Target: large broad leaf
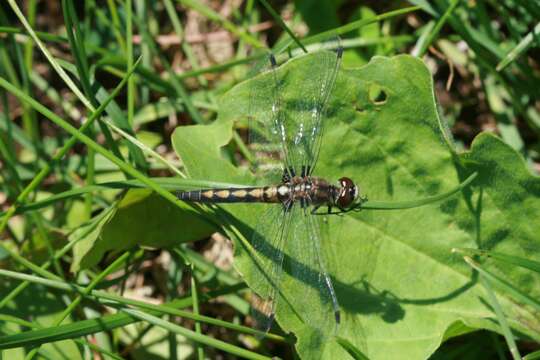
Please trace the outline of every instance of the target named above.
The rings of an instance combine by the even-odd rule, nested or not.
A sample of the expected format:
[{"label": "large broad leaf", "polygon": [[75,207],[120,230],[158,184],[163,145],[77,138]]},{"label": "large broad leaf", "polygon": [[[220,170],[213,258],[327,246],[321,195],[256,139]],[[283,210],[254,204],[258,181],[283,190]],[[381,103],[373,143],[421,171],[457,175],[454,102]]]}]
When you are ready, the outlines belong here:
[{"label": "large broad leaf", "polygon": [[99,262],[106,252],[113,251],[127,250],[135,246],[144,246],[156,248],[160,248],[202,239],[208,236],[215,231],[214,227],[204,220],[197,216],[193,209],[186,205],[179,208],[149,190],[143,189],[133,189],[128,191],[124,197],[110,208],[104,211],[90,222],[80,227],[70,236],[70,240],[79,239],[73,248],[74,259],[70,270],[75,271],[92,266]]},{"label": "large broad leaf", "polygon": [[[352,177],[371,200],[391,201],[414,199],[447,191],[473,172],[478,170],[479,178],[474,187],[441,204],[401,211],[367,211],[329,219],[329,235],[321,245],[341,305],[342,323],[335,337],[321,339],[311,328],[300,321],[289,306],[278,307],[277,321],[283,329],[296,333],[298,354],[307,359],[321,358],[336,359],[347,358],[354,348],[372,359],[396,358],[419,359],[428,357],[446,338],[477,328],[497,329],[496,321],[475,273],[451,249],[455,247],[479,247],[540,260],[540,200],[540,180],[529,173],[524,162],[516,152],[492,135],[484,134],[476,139],[470,152],[460,155],[455,152],[451,140],[437,113],[430,74],[422,62],[407,55],[391,58],[377,57],[360,69],[343,69],[340,73],[329,105],[323,144],[316,175],[334,180],[342,176]],[[177,128],[173,137],[175,147],[193,177],[237,183],[251,180],[250,176],[234,167],[220,155],[220,147],[230,140],[232,121],[246,119],[251,87],[261,89],[256,99],[264,99],[274,80],[269,73],[237,86],[222,99],[218,121],[212,125]],[[316,53],[289,61],[277,71],[282,83],[284,109],[295,109],[293,102],[302,100],[302,83],[313,78],[318,65]],[[531,310],[516,303],[500,292],[499,299],[512,326],[522,334],[540,339],[540,323]],[[255,291],[261,288],[252,274],[258,272],[248,243],[235,239],[235,266]],[[502,274],[515,284],[535,296],[540,295],[540,280],[522,270],[488,263],[487,267]],[[263,206],[237,205],[224,206],[238,221],[246,238],[250,238],[249,229],[257,220],[257,211]],[[304,303],[304,293],[287,272],[289,262],[296,259],[285,259],[283,285],[291,308]]]}]

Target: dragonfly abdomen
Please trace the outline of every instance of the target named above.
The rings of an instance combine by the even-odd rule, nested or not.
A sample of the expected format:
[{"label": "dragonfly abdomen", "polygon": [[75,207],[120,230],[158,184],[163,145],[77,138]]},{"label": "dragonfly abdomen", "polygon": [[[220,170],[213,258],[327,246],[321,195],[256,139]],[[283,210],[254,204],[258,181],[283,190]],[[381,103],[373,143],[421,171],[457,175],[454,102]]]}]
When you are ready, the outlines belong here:
[{"label": "dragonfly abdomen", "polygon": [[281,198],[288,196],[289,188],[283,185],[277,186],[256,187],[244,188],[210,189],[205,189],[179,192],[177,195],[179,199],[190,202],[213,203],[227,203],[256,202],[277,203],[282,201]]}]

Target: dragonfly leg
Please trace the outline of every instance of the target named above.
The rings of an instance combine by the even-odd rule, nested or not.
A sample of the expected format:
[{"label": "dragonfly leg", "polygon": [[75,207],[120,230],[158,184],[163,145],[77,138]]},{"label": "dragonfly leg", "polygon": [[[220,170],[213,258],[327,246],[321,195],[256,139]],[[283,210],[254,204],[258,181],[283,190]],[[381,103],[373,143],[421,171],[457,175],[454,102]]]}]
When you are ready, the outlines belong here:
[{"label": "dragonfly leg", "polygon": [[271,65],[273,69],[277,68],[277,61],[275,56],[273,55],[275,54],[271,54],[268,56],[268,60],[270,60],[270,65]]},{"label": "dragonfly leg", "polygon": [[309,177],[311,174],[312,169],[310,165],[302,165],[301,168],[301,177],[304,178]]},{"label": "dragonfly leg", "polygon": [[314,214],[316,211],[321,205],[313,205],[313,203],[312,199],[310,195],[307,195],[305,201],[305,206],[304,215],[307,215],[307,211],[308,207],[313,206],[313,210],[312,208],[309,213]]},{"label": "dragonfly leg", "polygon": [[304,214],[304,216],[307,216],[308,203],[308,199],[306,199],[302,197],[301,199],[300,197],[300,205],[303,210]]},{"label": "dragonfly leg", "polygon": [[289,212],[291,209],[294,203],[292,202],[294,201],[287,200],[287,201],[283,203],[284,210],[285,212]]},{"label": "dragonfly leg", "polygon": [[301,167],[301,178],[305,178],[306,176],[306,167],[307,166],[303,165]]},{"label": "dragonfly leg", "polygon": [[282,182],[284,183],[288,183],[290,180],[290,176],[288,170],[284,170],[282,177]]},{"label": "dragonfly leg", "polygon": [[282,177],[282,182],[286,183],[290,181],[296,175],[293,167],[291,165],[291,167],[284,169]]},{"label": "dragonfly leg", "polygon": [[289,169],[289,173],[291,178],[296,176],[296,173],[294,167],[290,166]]},{"label": "dragonfly leg", "polygon": [[270,54],[269,56],[269,60],[271,64],[272,67],[275,68],[277,67],[277,62],[275,57],[274,54]]}]

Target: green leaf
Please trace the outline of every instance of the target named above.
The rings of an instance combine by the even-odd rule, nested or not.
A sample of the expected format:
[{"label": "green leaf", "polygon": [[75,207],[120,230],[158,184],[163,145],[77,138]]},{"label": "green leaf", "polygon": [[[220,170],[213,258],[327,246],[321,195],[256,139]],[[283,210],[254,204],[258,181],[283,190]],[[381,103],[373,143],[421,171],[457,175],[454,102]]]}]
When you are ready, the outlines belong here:
[{"label": "green leaf", "polygon": [[86,224],[82,225],[69,236],[69,241],[73,241],[75,239],[80,239],[73,247],[73,260],[70,271],[76,272],[87,265],[81,264],[82,260],[86,263],[94,263],[98,262],[103,254],[101,253],[94,255],[92,251],[101,234],[103,227],[114,215],[115,211],[114,207],[111,207],[101,212],[101,213]]},{"label": "green leaf", "polygon": [[[485,248],[531,259],[539,257],[540,209],[539,195],[540,181],[531,175],[519,154],[493,135],[483,134],[476,139],[470,152],[460,155],[456,153],[446,126],[437,113],[431,75],[421,60],[404,55],[391,58],[376,57],[363,68],[341,70],[328,106],[324,139],[315,174],[333,181],[342,176],[352,177],[370,200],[387,202],[412,200],[445,193],[476,171],[480,173],[473,189],[468,189],[442,203],[401,211],[366,211],[328,219],[328,236],[322,244],[327,267],[332,278],[342,312],[342,322],[336,335],[370,359],[396,358],[423,359],[433,353],[447,335],[447,330],[459,322],[470,328],[485,328],[499,331],[477,276],[451,249],[455,247]],[[259,91],[255,100],[255,116],[264,114],[263,100],[271,94],[273,79],[272,74],[263,74],[235,87],[222,99],[218,121],[211,125],[176,128],[173,138],[175,148],[192,176],[234,183],[251,178],[242,170],[234,168],[220,153],[220,149],[230,138],[232,122],[245,120],[249,106],[249,88],[255,86]],[[282,304],[275,318],[283,330],[294,332],[297,338],[297,350],[302,358],[347,358],[348,352],[333,338],[323,338],[297,318],[292,309]],[[293,59],[278,69],[285,112],[299,108],[293,104],[304,96],[302,82],[311,80],[320,63],[316,53]],[[511,327],[524,334],[538,339],[540,324],[533,311],[516,303],[505,292],[497,292],[498,299]],[[253,290],[261,289],[253,274],[257,272],[248,243],[235,238],[235,266]],[[526,291],[539,295],[540,280],[521,268],[485,263],[493,272],[498,269]],[[249,230],[260,216],[258,210],[266,206],[233,204],[222,207],[234,216],[246,239],[250,239]],[[285,258],[282,282],[284,293],[293,308],[301,303],[303,292],[287,272],[293,259]]]},{"label": "green leaf", "polygon": [[157,248],[167,247],[181,243],[195,241],[209,236],[215,229],[197,215],[191,207],[184,205],[180,208],[161,198],[151,191],[146,189],[134,189],[128,191],[122,200],[111,209],[93,226],[96,228],[74,246],[74,259],[70,270],[75,271],[95,265],[107,251],[116,251],[129,249],[135,246],[145,246]]}]

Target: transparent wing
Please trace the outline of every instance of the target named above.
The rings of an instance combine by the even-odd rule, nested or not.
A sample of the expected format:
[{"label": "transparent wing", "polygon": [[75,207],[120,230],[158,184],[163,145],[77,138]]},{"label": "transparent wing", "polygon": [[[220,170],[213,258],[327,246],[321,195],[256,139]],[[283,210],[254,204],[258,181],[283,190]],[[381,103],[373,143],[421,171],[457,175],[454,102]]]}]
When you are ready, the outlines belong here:
[{"label": "transparent wing", "polygon": [[[325,51],[321,53],[321,73],[318,81],[320,85],[313,90],[314,95],[311,103],[301,112],[306,119],[305,120],[307,131],[301,134],[305,137],[306,148],[305,153],[300,153],[299,160],[307,159],[307,164],[312,172],[316,165],[318,158],[322,142],[324,129],[326,124],[324,122],[327,116],[327,108],[329,100],[334,88],[337,76],[341,63],[343,49],[338,40],[338,48],[333,52]],[[311,108],[311,115],[308,114]]]},{"label": "transparent wing", "polygon": [[290,263],[291,284],[287,284],[297,295],[294,302],[295,309],[307,324],[319,330],[324,334],[331,334],[335,332],[340,320],[339,306],[332,283],[324,264],[324,258],[321,246],[320,225],[318,216],[311,215],[309,211],[297,207],[293,212],[292,220],[289,226],[289,235],[286,246],[287,259]]},{"label": "transparent wing", "polygon": [[[257,328],[267,332],[271,327],[275,314],[279,307],[284,306],[290,308],[302,321],[325,334],[334,333],[340,320],[338,303],[331,280],[326,270],[321,245],[320,225],[318,216],[314,216],[295,204],[287,213],[278,206],[271,206],[265,213],[255,228],[252,240],[252,245],[255,251],[252,255],[256,266],[256,271],[250,275],[255,282],[255,288],[257,295],[253,315]],[[283,273],[283,268],[287,268],[287,274]]]},{"label": "transparent wing", "polygon": [[265,67],[260,67],[262,71],[261,77],[256,81],[251,81],[249,118],[250,138],[250,144],[257,146],[260,151],[255,150],[263,160],[259,165],[259,169],[273,170],[274,178],[281,175],[284,169],[294,168],[298,173],[302,166],[314,167],[320,148],[324,125],[323,121],[329,97],[333,89],[341,60],[341,48],[336,51],[321,51],[294,59],[294,64],[278,68],[270,56]]},{"label": "transparent wing", "polygon": [[254,76],[250,83],[249,92],[248,128],[249,134],[248,144],[255,155],[256,161],[254,165],[254,172],[260,179],[270,183],[277,182],[283,174],[284,164],[283,162],[284,144],[279,137],[277,130],[281,122],[282,110],[281,84],[278,77],[274,60],[272,55],[269,53],[253,66],[253,72],[258,72],[259,76]]},{"label": "transparent wing", "polygon": [[300,84],[301,91],[296,92],[296,97],[289,98],[287,106],[287,117],[283,117],[284,126],[289,150],[287,163],[297,169],[301,169],[302,166],[309,166],[312,170],[316,163],[324,129],[324,123],[326,107],[328,100],[333,89],[339,67],[341,56],[341,49],[338,53],[327,51],[320,51],[314,54],[309,64],[309,71],[304,78],[292,79],[293,83]]},{"label": "transparent wing", "polygon": [[254,262],[256,270],[251,275],[258,296],[255,299],[254,310],[253,314],[257,328],[267,332],[270,328],[274,318],[282,277],[284,253],[283,249],[287,240],[292,213],[283,211],[281,206],[275,205],[268,208],[254,228],[251,243],[255,252],[251,255]]}]

